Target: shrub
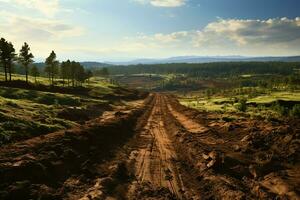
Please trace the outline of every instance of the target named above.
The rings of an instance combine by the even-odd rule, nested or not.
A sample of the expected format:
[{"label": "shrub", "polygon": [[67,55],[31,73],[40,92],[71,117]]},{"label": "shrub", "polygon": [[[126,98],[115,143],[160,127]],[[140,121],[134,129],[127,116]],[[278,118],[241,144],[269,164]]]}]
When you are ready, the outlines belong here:
[{"label": "shrub", "polygon": [[280,105],[279,101],[278,103],[277,101],[272,107],[272,109],[278,113],[282,116],[286,116],[289,112],[288,108],[284,106]]},{"label": "shrub", "polygon": [[290,115],[291,117],[295,117],[300,118],[300,104],[295,104],[297,105],[294,105],[292,109],[290,111]]},{"label": "shrub", "polygon": [[18,106],[15,102],[11,101],[7,101],[6,104],[7,105],[15,108],[19,108],[19,104]]},{"label": "shrub", "polygon": [[247,99],[243,98],[244,99],[240,99],[239,102],[236,106],[236,107],[239,111],[244,112],[247,110]]}]

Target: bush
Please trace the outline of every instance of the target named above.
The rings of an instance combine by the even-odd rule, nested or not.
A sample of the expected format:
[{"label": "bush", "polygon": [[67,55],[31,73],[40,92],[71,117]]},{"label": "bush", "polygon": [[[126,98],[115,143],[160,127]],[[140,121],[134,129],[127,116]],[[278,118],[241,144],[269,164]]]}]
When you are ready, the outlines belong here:
[{"label": "bush", "polygon": [[244,112],[247,110],[247,99],[243,99],[245,98],[241,99],[240,98],[238,105],[237,103],[236,107],[239,111]]},{"label": "bush", "polygon": [[15,102],[11,101],[7,101],[6,104],[7,105],[15,108],[19,108],[19,107]]},{"label": "bush", "polygon": [[79,98],[74,98],[67,96],[57,96],[52,94],[48,94],[43,96],[42,96],[38,98],[37,102],[42,104],[53,105],[62,105],[75,106],[79,106],[81,103]]},{"label": "bush", "polygon": [[300,118],[300,104],[295,104],[297,105],[294,105],[292,109],[290,111],[290,115],[291,117],[295,117]]},{"label": "bush", "polygon": [[280,105],[279,101],[278,103],[277,101],[272,107],[272,109],[278,113],[282,116],[284,116],[288,115],[289,111],[287,107]]}]

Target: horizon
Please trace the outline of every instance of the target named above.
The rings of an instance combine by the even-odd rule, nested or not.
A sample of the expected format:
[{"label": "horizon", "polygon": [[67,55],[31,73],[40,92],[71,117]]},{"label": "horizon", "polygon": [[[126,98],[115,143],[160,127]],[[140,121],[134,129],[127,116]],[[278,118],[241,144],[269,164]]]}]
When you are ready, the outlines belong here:
[{"label": "horizon", "polygon": [[[93,62],[109,64],[116,64],[121,63],[132,62],[140,60],[154,60],[152,61],[158,60],[158,61],[162,60],[166,60],[176,58],[183,58],[181,59],[190,58],[229,58],[233,59],[246,58],[244,59],[251,58],[283,58],[296,57],[300,57],[300,55],[292,55],[272,56],[265,55],[259,56],[255,56],[235,55],[223,55],[225,56],[219,55],[206,56],[198,55],[200,56],[194,55],[184,55],[182,56],[161,57],[153,58],[149,57],[143,58],[144,57],[138,58],[131,58],[123,59],[99,60],[77,60],[75,61],[82,62]],[[44,59],[40,58],[35,58],[35,62],[33,63],[43,63],[44,61]],[[73,60],[71,59],[65,59],[68,60]]]},{"label": "horizon", "polygon": [[189,56],[217,57],[232,56],[261,57],[296,56],[300,55],[300,18],[297,10],[300,6],[300,1],[288,0],[283,3],[279,0],[267,0],[263,1],[255,0],[240,1],[236,0],[127,0],[120,1],[114,0],[97,1],[93,0],[84,1],[76,0],[0,0],[0,29],[3,30],[1,36],[12,42],[18,52],[21,46],[25,41],[29,44],[37,62],[42,61],[54,50],[57,54],[59,61],[68,59],[82,61],[109,62],[124,62],[139,59],[164,59],[172,57]]}]

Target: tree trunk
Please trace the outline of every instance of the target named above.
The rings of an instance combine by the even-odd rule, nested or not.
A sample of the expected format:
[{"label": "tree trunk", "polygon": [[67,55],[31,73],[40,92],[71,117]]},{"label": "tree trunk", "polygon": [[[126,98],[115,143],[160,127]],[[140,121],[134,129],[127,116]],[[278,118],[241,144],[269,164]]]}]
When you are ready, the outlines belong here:
[{"label": "tree trunk", "polygon": [[7,78],[7,69],[6,64],[4,64],[5,78],[6,83],[8,81]]},{"label": "tree trunk", "polygon": [[12,67],[10,63],[8,68],[9,76],[9,81],[11,81],[11,77],[12,77],[11,73],[11,69]]},{"label": "tree trunk", "polygon": [[28,83],[28,66],[25,66],[26,79],[26,83]]},{"label": "tree trunk", "polygon": [[54,74],[52,70],[51,77],[51,84],[53,87],[54,83]]}]

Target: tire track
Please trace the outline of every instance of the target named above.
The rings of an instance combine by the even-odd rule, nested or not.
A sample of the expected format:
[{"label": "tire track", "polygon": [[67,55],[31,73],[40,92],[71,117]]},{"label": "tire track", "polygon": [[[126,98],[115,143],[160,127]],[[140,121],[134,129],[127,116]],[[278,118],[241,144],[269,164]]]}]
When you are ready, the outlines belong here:
[{"label": "tire track", "polygon": [[154,99],[155,102],[151,112],[150,116],[144,129],[140,134],[143,142],[139,146],[137,150],[137,155],[135,159],[137,161],[135,165],[136,176],[139,183],[147,182],[151,184],[153,187],[158,188],[164,187],[169,189],[178,199],[182,199],[182,191],[184,191],[183,183],[182,182],[176,166],[175,166],[174,162],[177,158],[172,142],[167,134],[167,126],[165,118],[168,110],[166,100],[162,96],[157,94]]}]

